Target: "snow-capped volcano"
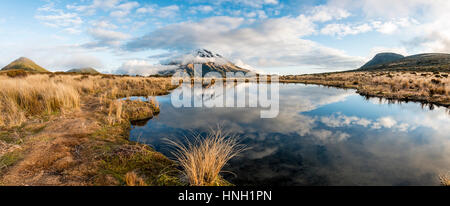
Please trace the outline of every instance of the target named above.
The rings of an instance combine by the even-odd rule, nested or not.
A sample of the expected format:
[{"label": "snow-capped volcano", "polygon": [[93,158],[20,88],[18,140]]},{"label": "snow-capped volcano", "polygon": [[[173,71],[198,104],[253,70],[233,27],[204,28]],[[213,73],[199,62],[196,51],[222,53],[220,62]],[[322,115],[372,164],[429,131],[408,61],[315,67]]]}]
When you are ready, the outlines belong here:
[{"label": "snow-capped volcano", "polygon": [[194,69],[194,64],[201,64],[203,65],[202,69],[202,73],[205,74],[209,72],[218,72],[224,76],[227,72],[241,72],[245,73],[250,72],[250,70],[239,67],[219,54],[210,51],[205,49],[197,49],[190,53],[176,57],[166,61],[165,65],[170,65],[175,66],[175,65],[179,68],[175,70],[162,72],[164,74],[172,74],[178,70],[185,70],[188,74],[193,75]]},{"label": "snow-capped volcano", "polygon": [[218,65],[222,65],[232,63],[219,54],[214,53],[205,49],[197,49],[188,54],[186,54],[172,58],[172,59],[168,60],[167,64],[172,65],[182,65],[195,64],[214,63]]},{"label": "snow-capped volcano", "polygon": [[198,49],[186,54],[170,58],[160,62],[160,64],[155,64],[145,60],[131,60],[124,63],[121,67],[116,70],[116,73],[120,74],[139,75],[143,75],[145,76],[158,74],[161,75],[173,75],[175,72],[180,70],[185,71],[190,75],[194,75],[194,64],[202,64],[202,71],[203,75],[209,72],[217,72],[223,76],[225,76],[227,72],[240,72],[247,73],[251,71],[261,73],[239,60],[234,63],[228,60],[221,55],[204,49]]}]

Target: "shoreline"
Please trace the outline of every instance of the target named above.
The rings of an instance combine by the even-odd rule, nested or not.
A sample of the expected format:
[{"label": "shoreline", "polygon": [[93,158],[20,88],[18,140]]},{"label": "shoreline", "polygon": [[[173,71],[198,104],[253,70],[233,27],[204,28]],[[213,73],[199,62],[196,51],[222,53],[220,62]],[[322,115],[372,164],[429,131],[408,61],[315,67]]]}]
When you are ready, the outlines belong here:
[{"label": "shoreline", "polygon": [[435,74],[431,72],[344,72],[337,73],[314,74],[304,75],[293,75],[280,77],[280,83],[297,83],[318,85],[327,86],[345,89],[355,89],[358,94],[369,98],[374,97],[383,98],[389,100],[408,102],[415,102],[423,104],[427,104],[449,108],[450,106],[450,80],[447,73],[443,73]]}]

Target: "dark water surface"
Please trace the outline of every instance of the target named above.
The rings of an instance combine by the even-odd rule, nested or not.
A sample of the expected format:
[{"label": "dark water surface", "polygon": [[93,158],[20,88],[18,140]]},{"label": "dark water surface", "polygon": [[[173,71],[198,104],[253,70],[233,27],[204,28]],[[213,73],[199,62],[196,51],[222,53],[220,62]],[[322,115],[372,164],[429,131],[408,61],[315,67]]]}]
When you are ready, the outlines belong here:
[{"label": "dark water surface", "polygon": [[[377,99],[368,100],[351,90],[292,84],[280,84],[280,113],[276,119],[260,119],[260,108],[173,108],[170,95],[157,98],[161,106],[161,114],[148,122],[142,122],[131,130],[131,140],[147,143],[167,156],[171,156],[169,149],[163,138],[181,138],[194,132],[204,132],[218,123],[242,137],[242,143],[252,148],[230,162],[225,169],[238,175],[223,174],[227,180],[238,185],[435,185],[439,184],[438,175],[447,173],[450,169],[450,116],[445,108],[436,107],[432,110],[417,103],[389,104],[385,101]],[[228,89],[235,89],[239,92],[245,91],[248,84],[241,84]]]}]

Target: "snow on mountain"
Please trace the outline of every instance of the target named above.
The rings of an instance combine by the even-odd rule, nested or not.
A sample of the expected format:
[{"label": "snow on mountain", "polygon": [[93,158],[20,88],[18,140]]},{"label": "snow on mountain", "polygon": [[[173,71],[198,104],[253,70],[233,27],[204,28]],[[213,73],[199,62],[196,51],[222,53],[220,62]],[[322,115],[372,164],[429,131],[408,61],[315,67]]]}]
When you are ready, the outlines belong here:
[{"label": "snow on mountain", "polygon": [[221,65],[230,64],[231,62],[226,59],[219,54],[215,53],[212,52],[205,49],[198,49],[188,54],[178,56],[168,60],[166,60],[166,64],[171,65],[179,65],[198,64],[213,63],[217,65]]}]

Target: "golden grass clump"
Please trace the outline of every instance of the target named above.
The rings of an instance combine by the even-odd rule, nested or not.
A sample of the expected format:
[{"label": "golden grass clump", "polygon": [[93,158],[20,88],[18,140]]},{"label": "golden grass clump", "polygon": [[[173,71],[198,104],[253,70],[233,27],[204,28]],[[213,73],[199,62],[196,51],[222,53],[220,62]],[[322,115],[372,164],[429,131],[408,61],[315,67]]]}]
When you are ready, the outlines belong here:
[{"label": "golden grass clump", "polygon": [[110,125],[112,125],[116,123],[121,123],[119,122],[123,121],[122,115],[123,107],[123,101],[121,100],[112,100],[114,101],[110,101],[109,108],[108,117],[107,115],[107,120]]},{"label": "golden grass clump", "polygon": [[152,107],[154,112],[157,113],[161,112],[160,111],[160,106],[157,100],[156,101],[156,97],[149,97],[149,102]]},{"label": "golden grass clump", "polygon": [[141,178],[134,172],[128,172],[125,176],[125,181],[127,186],[146,186],[146,185],[145,181]]},{"label": "golden grass clump", "polygon": [[184,144],[180,142],[171,140],[167,140],[170,145],[174,147],[174,151],[171,153],[175,156],[176,160],[183,169],[184,174],[188,180],[191,186],[218,186],[222,180],[220,174],[223,168],[228,161],[245,150],[245,147],[238,142],[238,137],[222,130],[219,126],[216,130],[211,129],[208,135],[204,137],[200,135],[194,135],[191,141],[186,137],[186,143]]}]

